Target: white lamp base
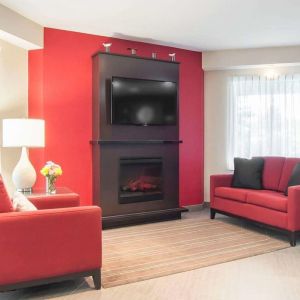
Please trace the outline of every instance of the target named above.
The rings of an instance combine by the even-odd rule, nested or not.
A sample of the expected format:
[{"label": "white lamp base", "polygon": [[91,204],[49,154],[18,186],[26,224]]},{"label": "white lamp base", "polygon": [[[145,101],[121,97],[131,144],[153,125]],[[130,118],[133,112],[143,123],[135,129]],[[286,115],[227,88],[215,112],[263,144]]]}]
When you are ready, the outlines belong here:
[{"label": "white lamp base", "polygon": [[20,159],[14,169],[12,175],[12,179],[17,191],[26,192],[30,192],[36,180],[36,172],[34,168],[29,160],[27,153],[26,147],[22,147],[22,151]]}]

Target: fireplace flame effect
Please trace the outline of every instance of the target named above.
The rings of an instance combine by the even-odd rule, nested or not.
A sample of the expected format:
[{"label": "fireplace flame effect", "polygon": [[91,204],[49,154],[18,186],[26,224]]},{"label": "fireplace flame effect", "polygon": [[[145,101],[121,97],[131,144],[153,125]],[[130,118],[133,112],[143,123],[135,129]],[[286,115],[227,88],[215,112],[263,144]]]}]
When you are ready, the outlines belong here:
[{"label": "fireplace flame effect", "polygon": [[121,185],[121,190],[125,192],[149,192],[157,190],[161,189],[160,188],[161,177],[148,176],[144,176],[144,175],[134,179],[129,179],[127,184],[122,186]]}]

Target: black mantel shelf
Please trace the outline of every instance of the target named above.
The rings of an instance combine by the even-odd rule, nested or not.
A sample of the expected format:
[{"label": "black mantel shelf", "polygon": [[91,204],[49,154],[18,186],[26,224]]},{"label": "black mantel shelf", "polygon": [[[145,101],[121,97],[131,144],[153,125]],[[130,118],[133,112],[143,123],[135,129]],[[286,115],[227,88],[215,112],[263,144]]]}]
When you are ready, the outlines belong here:
[{"label": "black mantel shelf", "polygon": [[146,60],[150,60],[156,62],[154,61],[161,62],[177,64],[181,64],[179,63],[181,62],[168,60],[158,59],[159,58],[154,59],[151,57],[144,57],[136,55],[130,55],[115,53],[110,52],[98,51],[92,55],[92,57],[101,54],[115,56],[127,57],[130,58]]},{"label": "black mantel shelf", "polygon": [[90,144],[94,145],[107,144],[179,144],[184,142],[181,140],[92,140],[91,139]]}]

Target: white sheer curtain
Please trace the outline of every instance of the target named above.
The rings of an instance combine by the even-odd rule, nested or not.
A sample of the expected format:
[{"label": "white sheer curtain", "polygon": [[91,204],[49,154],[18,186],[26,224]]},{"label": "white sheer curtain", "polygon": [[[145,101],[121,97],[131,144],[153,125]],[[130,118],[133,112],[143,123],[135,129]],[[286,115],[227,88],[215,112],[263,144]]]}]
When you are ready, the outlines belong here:
[{"label": "white sheer curtain", "polygon": [[230,78],[229,83],[228,127],[227,164],[229,169],[233,169],[233,157],[242,157],[249,158],[253,156],[281,156],[300,157],[300,75],[287,75],[277,77],[272,79],[262,76],[240,76]]}]

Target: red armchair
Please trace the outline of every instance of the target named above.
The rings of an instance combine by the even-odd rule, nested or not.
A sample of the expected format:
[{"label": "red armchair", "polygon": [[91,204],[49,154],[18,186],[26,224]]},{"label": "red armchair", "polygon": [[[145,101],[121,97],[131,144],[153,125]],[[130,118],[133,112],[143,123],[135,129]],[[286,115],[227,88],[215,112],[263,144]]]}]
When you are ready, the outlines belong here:
[{"label": "red armchair", "polygon": [[[37,208],[43,208],[43,210],[28,212],[8,212],[0,213],[0,291],[4,291],[31,286],[72,279],[78,277],[93,276],[94,285],[96,289],[100,289],[101,285],[100,281],[101,255],[101,209],[95,206],[83,207],[66,207],[66,206],[79,204],[79,200],[77,203],[68,202],[62,197],[61,202],[57,199],[55,206],[59,207],[60,203],[64,208],[53,208],[54,203],[46,200],[37,199],[33,201]],[[0,201],[3,201],[3,194],[0,193]],[[53,209],[46,209],[50,207]]]}]

